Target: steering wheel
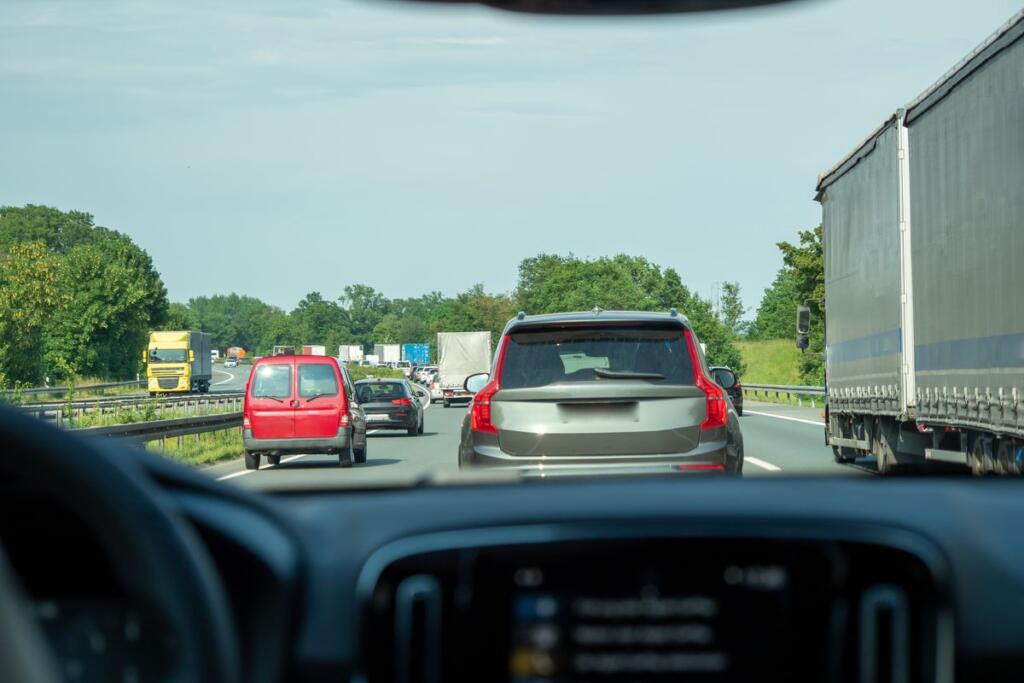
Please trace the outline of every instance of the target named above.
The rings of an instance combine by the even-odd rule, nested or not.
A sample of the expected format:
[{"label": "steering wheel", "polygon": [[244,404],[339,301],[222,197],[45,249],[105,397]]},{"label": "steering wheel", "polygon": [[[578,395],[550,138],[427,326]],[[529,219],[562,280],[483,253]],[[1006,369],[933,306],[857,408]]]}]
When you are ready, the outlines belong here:
[{"label": "steering wheel", "polygon": [[[114,443],[81,439],[31,418],[0,408],[0,439],[5,451],[0,459],[0,480],[8,487],[30,486],[33,495],[63,505],[95,535],[127,597],[156,611],[172,634],[175,646],[173,680],[201,683],[234,683],[240,680],[239,648],[227,597],[215,568],[196,534],[169,501],[132,460],[139,453]],[[28,680],[8,677],[0,665],[0,680]],[[32,551],[46,552],[45,538]],[[19,618],[12,607],[11,624]],[[7,598],[0,589],[0,604]]]}]

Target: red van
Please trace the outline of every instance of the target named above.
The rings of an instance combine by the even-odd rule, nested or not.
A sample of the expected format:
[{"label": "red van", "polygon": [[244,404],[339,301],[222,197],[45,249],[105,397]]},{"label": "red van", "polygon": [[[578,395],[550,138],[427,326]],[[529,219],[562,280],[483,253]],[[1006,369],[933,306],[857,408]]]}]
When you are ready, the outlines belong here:
[{"label": "red van", "polygon": [[247,382],[243,413],[243,436],[246,469],[258,469],[262,454],[273,465],[279,464],[283,453],[337,453],[340,466],[346,467],[367,461],[366,416],[355,400],[353,383],[344,369],[330,356],[308,356],[282,355],[262,358],[255,362]]}]

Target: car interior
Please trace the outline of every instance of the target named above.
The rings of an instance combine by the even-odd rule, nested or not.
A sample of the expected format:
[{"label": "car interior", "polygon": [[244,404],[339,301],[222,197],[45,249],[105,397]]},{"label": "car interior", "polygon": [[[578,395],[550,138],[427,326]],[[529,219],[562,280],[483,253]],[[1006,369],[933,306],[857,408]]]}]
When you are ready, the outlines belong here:
[{"label": "car interior", "polygon": [[[0,681],[295,683],[658,683],[670,681],[833,681],[839,683],[983,682],[1024,680],[1024,507],[1019,482],[992,478],[816,477],[651,476],[624,471],[612,476],[522,477],[494,470],[422,475],[413,482],[256,491],[233,485],[123,442],[69,433],[20,413],[0,410]],[[660,376],[691,370],[683,338],[636,339],[636,356],[622,359],[602,352],[601,340],[563,337],[541,343],[528,331],[508,359],[504,380],[510,388],[595,380],[595,368]],[[655,21],[659,15],[775,5],[775,0],[427,0],[408,5],[477,5],[554,23],[586,14],[585,21]],[[252,394],[270,398],[291,396],[291,367],[265,364],[254,374]],[[338,392],[330,364],[300,378],[303,397]],[[397,381],[356,384],[360,403],[405,395]]]}]

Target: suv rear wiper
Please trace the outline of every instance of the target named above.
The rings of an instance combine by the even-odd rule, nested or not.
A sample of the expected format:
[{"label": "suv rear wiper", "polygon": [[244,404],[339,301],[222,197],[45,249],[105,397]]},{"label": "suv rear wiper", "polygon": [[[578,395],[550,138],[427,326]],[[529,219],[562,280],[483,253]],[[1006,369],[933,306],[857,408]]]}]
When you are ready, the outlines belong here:
[{"label": "suv rear wiper", "polygon": [[599,377],[610,379],[640,379],[661,380],[666,379],[664,375],[658,373],[646,372],[614,371],[602,368],[593,368],[594,373]]}]

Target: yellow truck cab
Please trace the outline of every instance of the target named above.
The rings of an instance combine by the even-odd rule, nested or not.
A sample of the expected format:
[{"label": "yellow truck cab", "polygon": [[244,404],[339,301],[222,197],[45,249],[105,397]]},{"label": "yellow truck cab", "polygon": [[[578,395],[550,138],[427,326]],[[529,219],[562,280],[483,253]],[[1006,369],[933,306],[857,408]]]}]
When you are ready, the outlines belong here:
[{"label": "yellow truck cab", "polygon": [[212,377],[211,346],[209,334],[197,331],[152,331],[150,335],[148,346],[143,359],[146,365],[147,384],[150,395],[175,392],[208,392]]}]

